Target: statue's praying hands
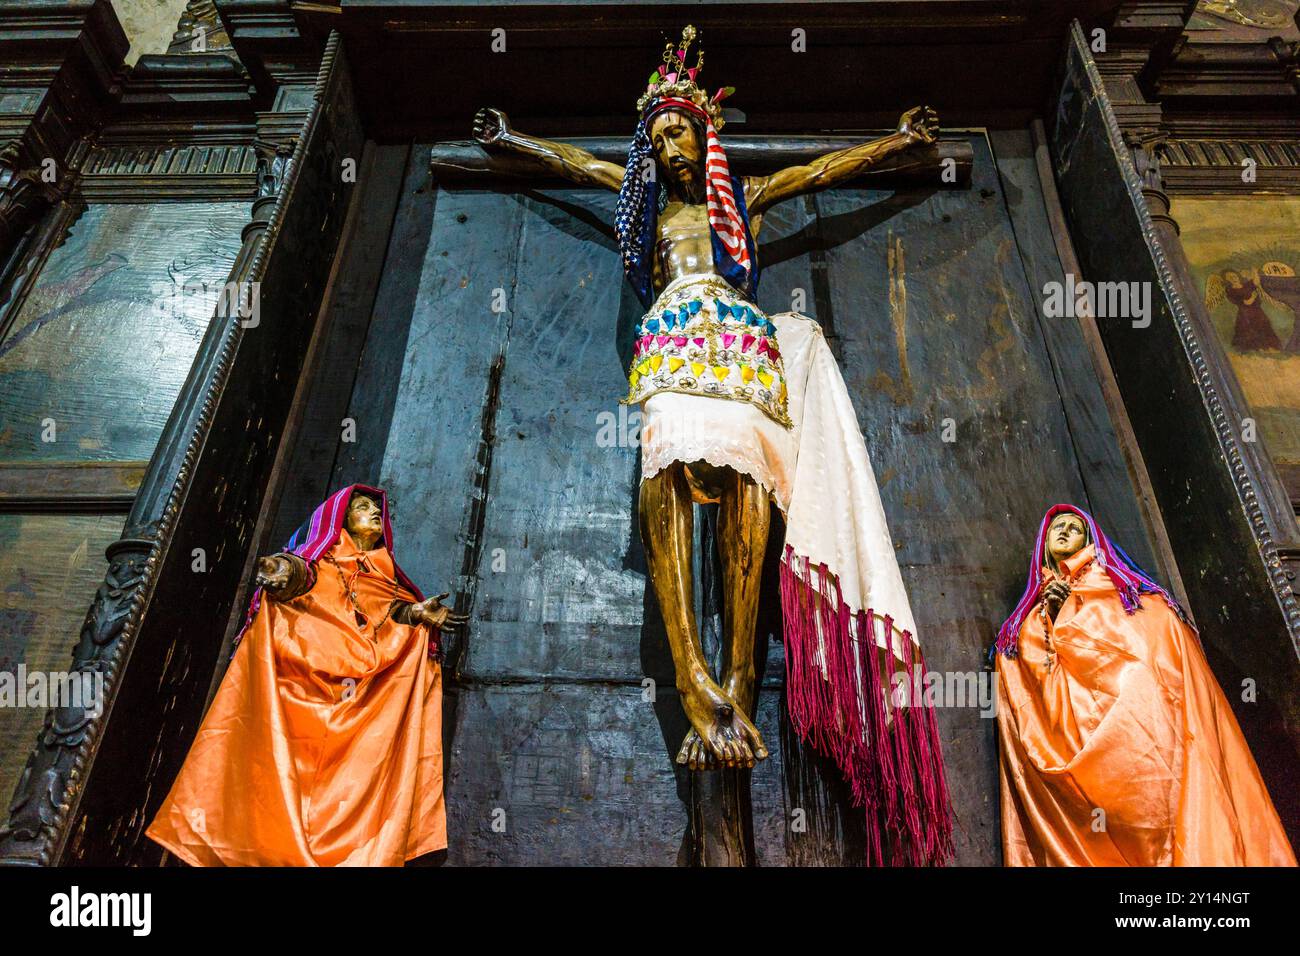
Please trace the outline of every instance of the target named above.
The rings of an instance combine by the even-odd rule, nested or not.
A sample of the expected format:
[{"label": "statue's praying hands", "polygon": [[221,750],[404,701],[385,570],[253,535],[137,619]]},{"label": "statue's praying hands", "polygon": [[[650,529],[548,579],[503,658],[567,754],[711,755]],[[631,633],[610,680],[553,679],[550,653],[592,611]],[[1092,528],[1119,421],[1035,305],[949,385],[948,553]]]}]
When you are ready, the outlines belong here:
[{"label": "statue's praying hands", "polygon": [[1071,586],[1064,580],[1055,580],[1044,584],[1041,593],[1041,598],[1045,602],[1048,614],[1054,622],[1064,602],[1069,596],[1071,592]]}]

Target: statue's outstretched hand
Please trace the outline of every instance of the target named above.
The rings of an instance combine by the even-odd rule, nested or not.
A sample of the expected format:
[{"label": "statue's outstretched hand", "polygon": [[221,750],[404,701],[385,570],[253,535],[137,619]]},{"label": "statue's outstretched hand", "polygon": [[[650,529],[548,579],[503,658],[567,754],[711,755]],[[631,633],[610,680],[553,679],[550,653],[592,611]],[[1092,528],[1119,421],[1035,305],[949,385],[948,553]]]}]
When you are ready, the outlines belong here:
[{"label": "statue's outstretched hand", "polygon": [[292,573],[292,566],[289,560],[281,555],[260,557],[257,562],[256,586],[273,591],[281,591],[289,584]]},{"label": "statue's outstretched hand", "polygon": [[453,609],[442,605],[441,601],[450,595],[445,592],[419,603],[412,605],[410,614],[412,619],[428,624],[445,632],[454,632],[468,621],[467,615],[457,613]]},{"label": "statue's outstretched hand", "polygon": [[911,109],[902,115],[899,123],[898,132],[908,137],[912,144],[929,145],[935,142],[939,133],[939,121],[936,111],[927,105]]},{"label": "statue's outstretched hand", "polygon": [[511,131],[508,118],[503,111],[489,107],[479,109],[475,116],[473,130],[474,138],[481,144],[487,147],[497,146]]}]

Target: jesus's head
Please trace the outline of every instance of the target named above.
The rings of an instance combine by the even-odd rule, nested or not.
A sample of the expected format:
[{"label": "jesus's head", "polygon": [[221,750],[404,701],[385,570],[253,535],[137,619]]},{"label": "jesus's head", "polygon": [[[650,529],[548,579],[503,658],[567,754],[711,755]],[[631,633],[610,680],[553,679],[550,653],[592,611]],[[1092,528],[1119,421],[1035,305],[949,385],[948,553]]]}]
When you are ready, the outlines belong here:
[{"label": "jesus's head", "polygon": [[666,109],[653,116],[649,123],[648,134],[660,172],[671,197],[689,204],[704,204],[706,194],[704,170],[705,140],[703,125],[698,119],[683,110]]}]

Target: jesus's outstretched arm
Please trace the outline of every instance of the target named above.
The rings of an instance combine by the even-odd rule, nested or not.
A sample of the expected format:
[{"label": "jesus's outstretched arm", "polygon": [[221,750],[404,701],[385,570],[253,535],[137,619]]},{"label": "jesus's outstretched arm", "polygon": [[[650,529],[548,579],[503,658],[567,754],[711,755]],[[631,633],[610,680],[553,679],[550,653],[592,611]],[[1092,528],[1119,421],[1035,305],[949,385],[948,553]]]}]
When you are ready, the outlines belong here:
[{"label": "jesus's outstretched arm", "polygon": [[523,135],[513,130],[505,113],[492,107],[478,110],[474,123],[474,138],[488,149],[507,151],[535,161],[539,173],[558,176],[583,186],[597,186],[619,191],[624,173],[623,167],[599,159],[577,146]]},{"label": "jesus's outstretched arm", "polygon": [[758,216],[777,203],[802,194],[827,189],[853,179],[885,159],[912,147],[933,145],[939,131],[937,114],[929,107],[917,107],[902,115],[897,131],[875,140],[828,153],[805,165],[788,167],[765,177],[754,177],[746,180],[746,200],[750,216]]}]

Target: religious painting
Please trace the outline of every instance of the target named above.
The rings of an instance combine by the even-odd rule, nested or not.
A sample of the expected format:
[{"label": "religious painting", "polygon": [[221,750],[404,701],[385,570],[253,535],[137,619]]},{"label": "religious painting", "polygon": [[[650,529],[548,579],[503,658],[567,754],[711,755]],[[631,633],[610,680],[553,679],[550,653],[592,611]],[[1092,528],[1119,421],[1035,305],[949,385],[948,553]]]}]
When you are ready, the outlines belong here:
[{"label": "religious painting", "polygon": [[1250,198],[1232,199],[1179,198],[1172,210],[1180,224],[1182,241],[1215,328],[1251,410],[1258,436],[1280,468],[1300,466],[1300,277],[1300,197]]},{"label": "religious painting", "polygon": [[246,202],[90,205],[72,225],[66,238],[50,256],[7,329],[0,330],[0,463],[148,460],[190,366],[239,247],[239,233],[249,214]]}]

